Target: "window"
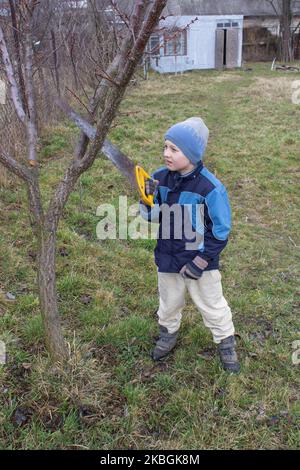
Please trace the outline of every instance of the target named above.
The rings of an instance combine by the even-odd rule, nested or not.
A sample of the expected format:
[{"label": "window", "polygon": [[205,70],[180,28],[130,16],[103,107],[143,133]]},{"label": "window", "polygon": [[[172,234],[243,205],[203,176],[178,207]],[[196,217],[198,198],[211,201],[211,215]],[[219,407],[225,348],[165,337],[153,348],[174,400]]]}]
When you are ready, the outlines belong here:
[{"label": "window", "polygon": [[235,21],[229,20],[223,21],[225,22],[217,22],[217,28],[222,28],[222,29],[226,28],[235,27],[239,27],[239,23]]},{"label": "window", "polygon": [[159,35],[151,35],[148,44],[148,49],[147,49],[150,55],[154,57],[156,56],[160,56],[160,39]]},{"label": "window", "polygon": [[178,30],[179,31],[171,31],[164,34],[164,52],[165,56],[174,56],[187,55],[187,32],[186,30],[182,31]]}]

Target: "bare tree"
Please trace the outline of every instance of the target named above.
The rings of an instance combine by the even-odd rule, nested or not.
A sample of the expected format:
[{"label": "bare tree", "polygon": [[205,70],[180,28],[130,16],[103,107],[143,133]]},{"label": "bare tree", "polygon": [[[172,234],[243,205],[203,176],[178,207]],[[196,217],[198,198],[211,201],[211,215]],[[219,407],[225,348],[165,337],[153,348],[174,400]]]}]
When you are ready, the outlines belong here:
[{"label": "bare tree", "polygon": [[292,33],[291,29],[292,17],[292,0],[282,0],[282,11],[280,24],[281,24],[282,48],[282,60],[286,62],[292,61],[294,56],[292,48]]},{"label": "bare tree", "polygon": [[[276,15],[279,19],[280,27],[280,42],[279,46],[280,50],[280,59],[286,62],[294,61],[293,38],[292,23],[293,15],[293,11],[299,4],[299,0],[267,0],[271,5]],[[294,32],[295,34],[297,27]]]},{"label": "bare tree", "polygon": [[[106,136],[114,119],[127,87],[142,56],[150,36],[168,0],[134,0],[132,12],[126,20],[126,25],[120,45],[114,54],[106,57],[107,65],[105,69],[99,71],[101,78],[89,97],[88,110],[88,119],[94,121],[96,129],[95,138],[91,141],[82,132],[73,156],[62,179],[54,190],[47,210],[42,202],[37,154],[37,120],[38,112],[34,87],[35,63],[34,45],[35,41],[35,21],[41,7],[45,6],[48,1],[26,0],[16,1],[23,24],[22,32],[17,26],[18,34],[22,35],[22,53],[20,53],[21,69],[7,41],[12,28],[5,29],[0,25],[0,48],[3,65],[9,85],[11,98],[19,120],[26,130],[27,140],[27,162],[19,161],[11,156],[8,152],[0,148],[0,163],[24,182],[27,188],[31,225],[38,242],[37,271],[40,306],[45,330],[47,348],[55,360],[64,361],[67,357],[67,350],[62,332],[57,300],[55,266],[56,238],[59,221],[70,194],[73,190],[80,176],[92,166],[103,145]],[[22,89],[19,72],[22,68],[25,96]],[[57,50],[60,46],[52,40],[52,48]],[[58,31],[53,30],[55,38],[59,36]],[[116,2],[111,2],[112,7],[117,8]],[[54,55],[52,50],[52,60]]]}]

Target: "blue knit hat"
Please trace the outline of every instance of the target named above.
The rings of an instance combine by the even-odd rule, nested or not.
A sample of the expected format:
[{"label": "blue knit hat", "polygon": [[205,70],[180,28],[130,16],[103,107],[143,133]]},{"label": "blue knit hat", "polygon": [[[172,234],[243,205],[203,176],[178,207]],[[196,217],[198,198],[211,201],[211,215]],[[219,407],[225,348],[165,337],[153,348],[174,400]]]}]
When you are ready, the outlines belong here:
[{"label": "blue knit hat", "polygon": [[184,121],[176,124],[169,128],[165,135],[165,140],[169,140],[176,145],[189,160],[196,166],[203,158],[207,144],[209,135],[209,131],[203,120],[198,117],[192,117]]}]

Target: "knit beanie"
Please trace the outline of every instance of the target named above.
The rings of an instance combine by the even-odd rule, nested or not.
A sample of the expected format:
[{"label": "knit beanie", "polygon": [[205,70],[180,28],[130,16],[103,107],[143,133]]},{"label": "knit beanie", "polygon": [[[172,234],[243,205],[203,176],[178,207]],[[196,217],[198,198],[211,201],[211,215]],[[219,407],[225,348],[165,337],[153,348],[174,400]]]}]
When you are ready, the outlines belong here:
[{"label": "knit beanie", "polygon": [[207,144],[209,135],[209,131],[203,120],[198,117],[192,117],[184,121],[174,125],[168,129],[165,135],[165,140],[169,140],[176,145],[187,158],[196,166],[203,158]]}]

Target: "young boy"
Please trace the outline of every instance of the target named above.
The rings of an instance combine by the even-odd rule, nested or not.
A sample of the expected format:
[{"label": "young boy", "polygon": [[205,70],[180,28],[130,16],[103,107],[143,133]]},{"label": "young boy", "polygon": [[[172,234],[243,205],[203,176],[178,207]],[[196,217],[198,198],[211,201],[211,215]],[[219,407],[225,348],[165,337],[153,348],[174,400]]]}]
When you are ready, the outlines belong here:
[{"label": "young boy", "polygon": [[[156,361],[165,357],[175,346],[181,322],[181,313],[185,303],[185,292],[187,288],[190,296],[202,315],[204,323],[211,331],[224,369],[231,372],[239,373],[240,367],[235,349],[234,328],[231,311],[222,292],[221,275],[219,271],[219,255],[226,246],[230,229],[230,208],[226,190],[222,183],[204,167],[202,161],[208,141],[209,131],[202,119],[197,117],[192,117],[169,128],[165,135],[164,156],[166,166],[157,170],[152,176],[155,180],[147,180],[145,193],[154,195],[155,207],[151,208],[141,203],[140,210],[142,217],[149,221],[159,222],[158,242],[155,251],[155,260],[158,270],[159,308],[158,313],[160,334],[151,357]],[[201,235],[201,243],[191,244],[191,238],[181,233],[178,237],[178,228],[186,229],[188,219],[183,214],[188,206],[189,219],[195,234]],[[201,226],[196,216],[196,210],[201,204],[203,222]],[[176,206],[181,209],[179,222]],[[163,216],[169,211],[168,217]]]}]

